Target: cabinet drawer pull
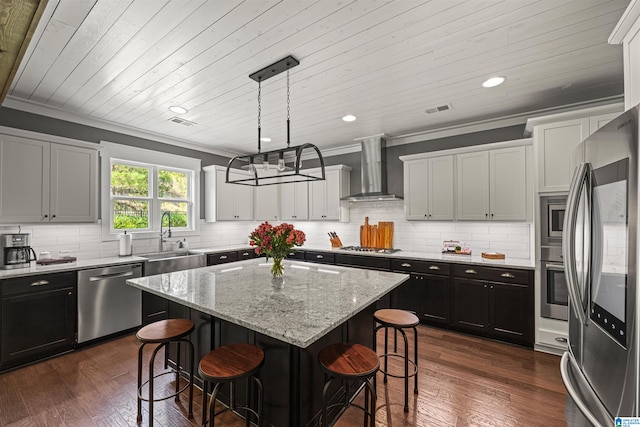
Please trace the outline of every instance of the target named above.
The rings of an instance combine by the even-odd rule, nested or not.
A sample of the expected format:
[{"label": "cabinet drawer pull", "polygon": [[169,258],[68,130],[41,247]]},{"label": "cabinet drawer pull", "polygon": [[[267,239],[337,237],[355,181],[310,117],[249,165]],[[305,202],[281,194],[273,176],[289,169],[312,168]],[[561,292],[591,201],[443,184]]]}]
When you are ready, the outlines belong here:
[{"label": "cabinet drawer pull", "polygon": [[225,255],[222,255],[218,258],[222,260],[229,258]]},{"label": "cabinet drawer pull", "polygon": [[471,274],[477,274],[477,271],[473,269],[468,269],[464,271],[466,272],[464,273]]},{"label": "cabinet drawer pull", "polygon": [[324,256],[322,255],[316,255],[316,258],[319,259],[324,259]]},{"label": "cabinet drawer pull", "polygon": [[431,265],[433,266],[429,266],[429,270],[440,270],[440,267],[435,265]]},{"label": "cabinet drawer pull", "polygon": [[244,252],[243,251],[242,256],[249,256],[249,253],[248,252]]},{"label": "cabinet drawer pull", "polygon": [[401,266],[404,267],[409,268],[413,266],[409,263],[402,263]]},{"label": "cabinet drawer pull", "polygon": [[506,272],[501,274],[501,277],[506,278],[516,278],[514,277],[516,276],[511,273]]},{"label": "cabinet drawer pull", "polygon": [[34,287],[37,286],[41,286],[48,285],[49,283],[49,281],[45,280],[39,280],[41,281],[36,281],[30,284],[30,286]]}]

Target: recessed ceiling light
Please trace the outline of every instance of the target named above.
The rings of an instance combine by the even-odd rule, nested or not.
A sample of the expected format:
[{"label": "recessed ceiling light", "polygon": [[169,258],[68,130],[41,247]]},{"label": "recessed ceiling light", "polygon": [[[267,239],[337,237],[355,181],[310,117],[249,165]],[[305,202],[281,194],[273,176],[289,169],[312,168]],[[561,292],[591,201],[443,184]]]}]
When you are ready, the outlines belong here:
[{"label": "recessed ceiling light", "polygon": [[356,120],[356,116],[352,115],[348,114],[350,115],[346,115],[341,119],[346,122],[351,122]]},{"label": "recessed ceiling light", "polygon": [[497,86],[501,84],[505,81],[506,78],[502,76],[495,76],[497,77],[492,77],[488,79],[484,82],[482,84],[483,87],[488,88]]},{"label": "recessed ceiling light", "polygon": [[170,105],[169,110],[177,114],[184,114],[188,112],[188,111],[186,108],[178,106],[171,106]]},{"label": "recessed ceiling light", "polygon": [[262,142],[271,142],[271,138],[265,137],[261,137],[260,140]]}]

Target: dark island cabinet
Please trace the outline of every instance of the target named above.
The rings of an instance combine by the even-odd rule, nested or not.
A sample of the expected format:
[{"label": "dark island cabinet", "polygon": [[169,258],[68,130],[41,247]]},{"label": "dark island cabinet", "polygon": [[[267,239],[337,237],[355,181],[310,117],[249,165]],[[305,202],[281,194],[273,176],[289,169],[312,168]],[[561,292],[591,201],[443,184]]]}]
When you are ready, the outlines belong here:
[{"label": "dark island cabinet", "polygon": [[309,262],[321,263],[326,264],[335,264],[335,254],[330,252],[312,251],[305,251],[305,260]]},{"label": "dark island cabinet", "polygon": [[214,265],[224,264],[226,263],[238,261],[238,251],[227,251],[225,252],[221,252],[211,253],[207,255],[207,266]]},{"label": "dark island cabinet", "polygon": [[450,265],[446,263],[406,259],[391,259],[391,265],[392,271],[410,274],[410,279],[392,292],[392,307],[416,312],[421,321],[427,323],[439,325],[448,325],[450,318]]},{"label": "dark island cabinet", "polygon": [[523,345],[532,346],[534,338],[534,325],[533,272],[528,270],[496,268],[464,265],[456,265],[454,269],[453,288],[452,326],[461,329],[479,333],[483,335]]},{"label": "dark island cabinet", "polygon": [[367,256],[336,253],[335,256],[335,264],[341,266],[358,267],[377,270],[390,271],[391,267],[391,260],[385,257]]},{"label": "dark island cabinet", "polygon": [[76,272],[61,273],[6,279],[0,282],[2,299],[1,310],[1,366],[3,370],[73,349],[75,342],[75,324],[77,303],[76,292]]}]

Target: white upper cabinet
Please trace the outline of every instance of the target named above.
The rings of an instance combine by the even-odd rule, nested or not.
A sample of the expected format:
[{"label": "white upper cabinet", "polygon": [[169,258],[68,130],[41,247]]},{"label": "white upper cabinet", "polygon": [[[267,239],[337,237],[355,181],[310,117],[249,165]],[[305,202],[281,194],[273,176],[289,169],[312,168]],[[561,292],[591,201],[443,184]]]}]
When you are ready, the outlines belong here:
[{"label": "white upper cabinet", "polygon": [[98,182],[98,151],[93,149],[47,142],[39,140],[7,135],[0,135],[0,222],[26,223],[41,222],[95,222],[97,218]]},{"label": "white upper cabinet", "polygon": [[516,146],[485,151],[460,154],[456,156],[457,184],[457,219],[462,220],[480,220],[523,221],[529,219],[531,206],[528,180],[529,168],[527,160],[527,146]]},{"label": "white upper cabinet", "polygon": [[640,1],[636,0],[631,0],[608,39],[609,44],[622,44],[623,52],[624,84],[624,110],[627,110],[640,103]]},{"label": "white upper cabinet", "polygon": [[[349,176],[351,168],[345,165],[325,166],[325,180],[308,182],[309,196],[309,220],[330,220],[349,221],[349,213],[344,202],[341,203],[340,199],[349,195],[350,189],[350,185]],[[309,173],[313,175],[315,171],[310,170]]]},{"label": "white upper cabinet", "polygon": [[308,199],[308,182],[298,182],[296,183],[288,183],[279,185],[281,205],[281,210],[282,220],[287,221],[293,221],[308,220],[309,216]]},{"label": "white upper cabinet", "polygon": [[576,147],[586,138],[621,113],[613,112],[536,125],[533,128],[534,143],[537,152],[538,192],[564,192],[568,191],[573,170],[572,163],[580,159],[572,159]]},{"label": "white upper cabinet", "polygon": [[454,155],[449,155],[404,161],[404,199],[405,215],[408,220],[454,220],[455,181],[454,168]]},{"label": "white upper cabinet", "polygon": [[[203,168],[205,172],[205,221],[210,222],[225,220],[253,220],[254,208],[254,187],[245,185],[233,184],[226,183],[226,168],[219,166],[208,166]],[[249,175],[242,171],[230,171],[230,178],[232,179]]]},{"label": "white upper cabinet", "polygon": [[254,188],[254,194],[255,198],[254,205],[254,219],[261,221],[276,221],[281,219],[280,208],[280,189],[283,185],[274,184],[276,185],[259,186]]},{"label": "white upper cabinet", "polygon": [[489,151],[489,182],[490,220],[524,220],[528,219],[529,195],[527,182],[528,166],[525,146],[521,146]]},{"label": "white upper cabinet", "polygon": [[457,185],[457,219],[462,220],[485,220],[489,218],[489,154],[486,150],[477,152],[465,153],[456,155]]}]

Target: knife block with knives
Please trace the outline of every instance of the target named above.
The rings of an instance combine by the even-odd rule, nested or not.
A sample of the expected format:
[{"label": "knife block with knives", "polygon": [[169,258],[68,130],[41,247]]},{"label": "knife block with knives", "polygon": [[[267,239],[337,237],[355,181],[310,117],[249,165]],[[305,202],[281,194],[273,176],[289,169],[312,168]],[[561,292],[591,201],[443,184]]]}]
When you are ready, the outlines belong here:
[{"label": "knife block with knives", "polygon": [[330,243],[331,241],[332,248],[338,248],[343,246],[342,242],[341,241],[336,232],[329,232],[328,234],[330,238]]},{"label": "knife block with knives", "polygon": [[377,225],[369,225],[369,217],[365,217],[365,224],[360,226],[360,246],[383,249],[393,249],[393,242],[394,222],[384,222],[380,221]]}]

